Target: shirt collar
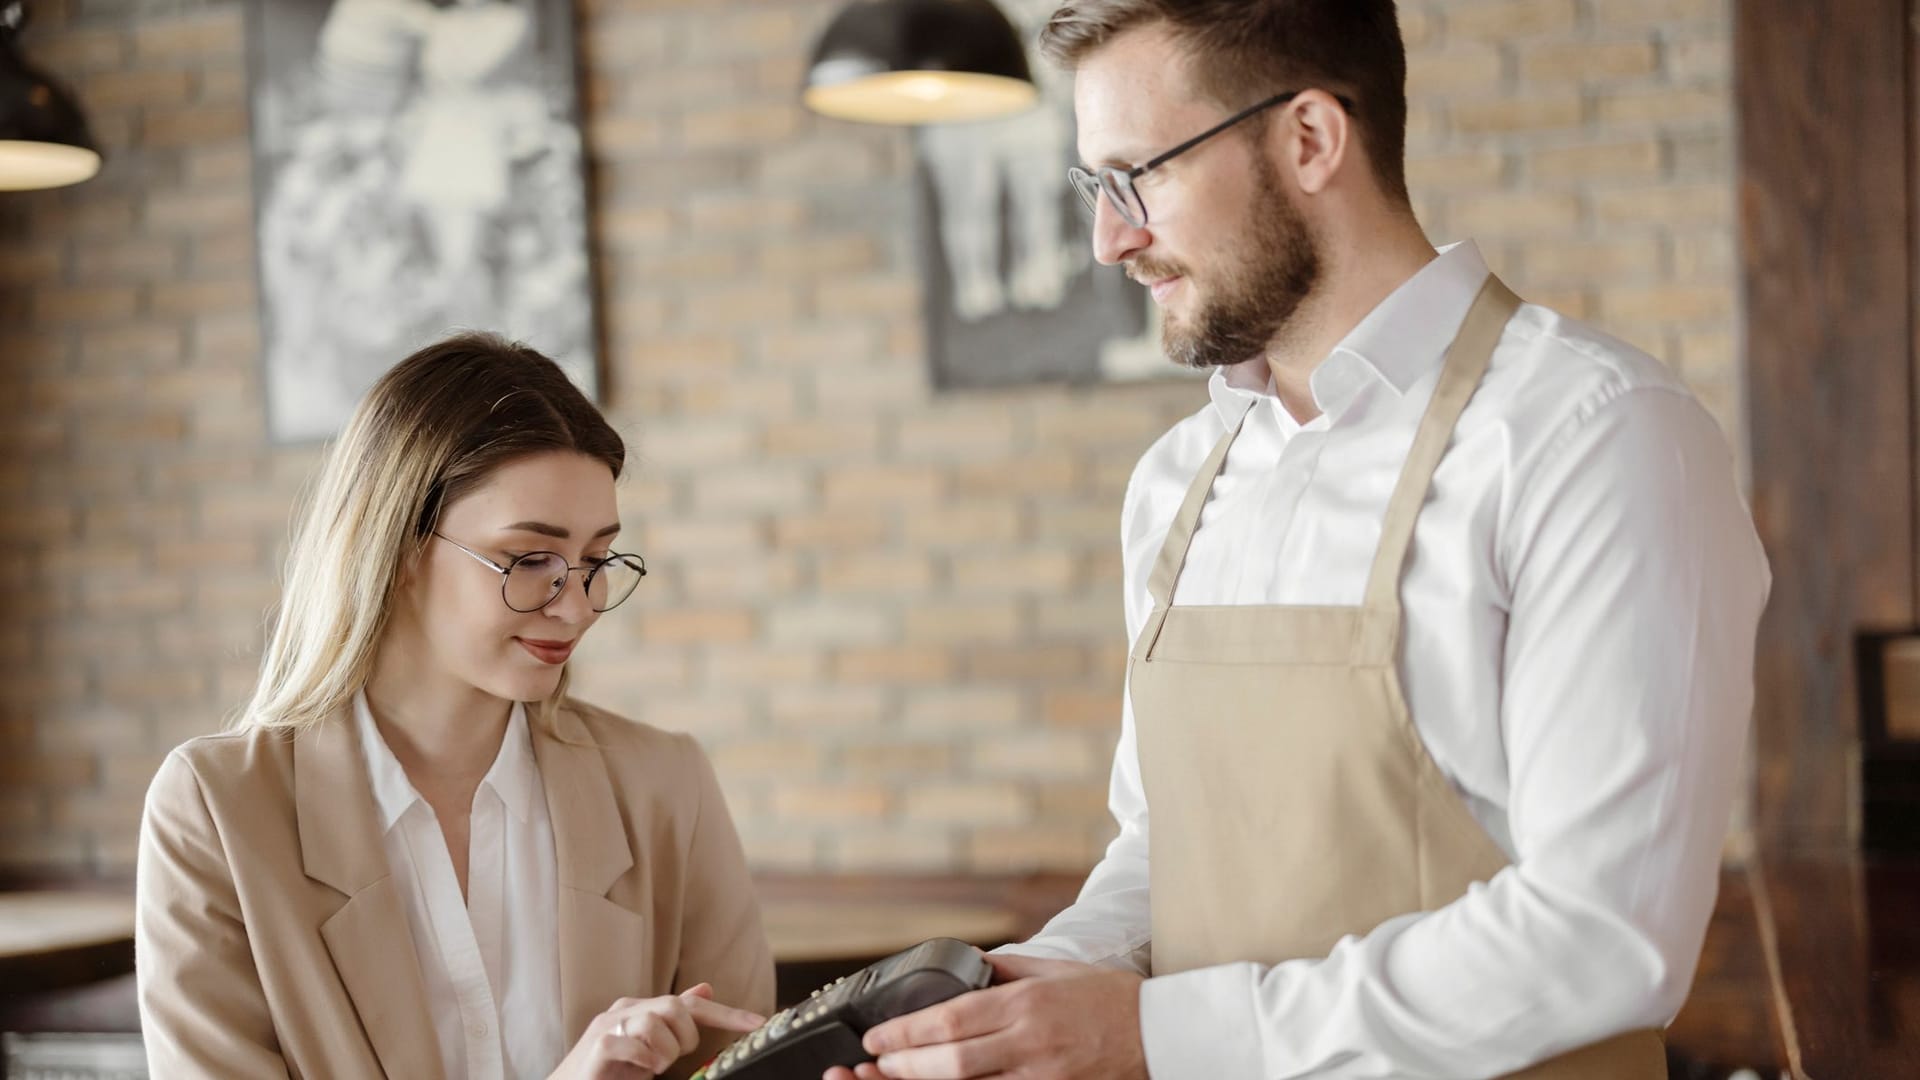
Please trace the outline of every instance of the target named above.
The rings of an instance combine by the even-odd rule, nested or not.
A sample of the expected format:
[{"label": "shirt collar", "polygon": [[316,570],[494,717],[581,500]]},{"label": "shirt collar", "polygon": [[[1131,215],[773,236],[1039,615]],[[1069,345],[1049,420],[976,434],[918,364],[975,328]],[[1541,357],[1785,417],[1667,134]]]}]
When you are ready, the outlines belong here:
[{"label": "shirt collar", "polygon": [[[1486,278],[1489,271],[1476,244],[1467,240],[1439,249],[1437,257],[1394,290],[1349,332],[1314,372],[1309,383],[1322,413],[1339,414],[1367,382],[1377,378],[1402,395],[1440,362]],[[1227,427],[1232,427],[1259,397],[1274,395],[1270,371],[1264,357],[1258,357],[1216,369],[1209,380],[1209,397]]]},{"label": "shirt collar", "polygon": [[[354,699],[354,715],[383,833],[390,829],[416,802],[424,802],[379,731],[362,690]],[[529,730],[523,704],[516,702],[512,707],[504,739],[482,785],[491,788],[518,821],[528,822],[539,789],[537,768],[532,755]]]}]

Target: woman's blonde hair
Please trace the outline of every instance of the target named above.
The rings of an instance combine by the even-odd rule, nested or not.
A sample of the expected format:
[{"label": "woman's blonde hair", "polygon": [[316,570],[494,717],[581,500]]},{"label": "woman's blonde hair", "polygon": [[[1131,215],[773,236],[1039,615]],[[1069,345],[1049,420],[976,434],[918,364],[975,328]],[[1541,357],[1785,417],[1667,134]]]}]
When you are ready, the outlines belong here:
[{"label": "woman's blonde hair", "polygon": [[[325,721],[346,706],[369,679],[402,568],[427,542],[444,508],[484,482],[496,467],[529,454],[557,450],[575,451],[606,463],[617,480],[625,462],[624,441],[554,361],[521,344],[487,333],[463,333],[418,351],[387,372],[360,403],[317,475],[287,556],[280,603],[251,701],[233,720],[233,726],[273,728],[295,733]],[[538,711],[545,719],[563,696],[568,682],[564,673],[559,685]]]}]

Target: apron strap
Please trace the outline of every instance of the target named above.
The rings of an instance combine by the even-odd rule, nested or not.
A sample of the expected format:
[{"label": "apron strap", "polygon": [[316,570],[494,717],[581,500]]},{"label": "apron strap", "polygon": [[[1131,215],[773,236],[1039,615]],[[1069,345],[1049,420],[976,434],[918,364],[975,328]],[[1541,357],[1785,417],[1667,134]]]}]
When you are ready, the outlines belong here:
[{"label": "apron strap", "polygon": [[1456,422],[1480,382],[1506,324],[1522,302],[1500,279],[1490,273],[1446,354],[1440,378],[1416,433],[1383,520],[1381,539],[1369,577],[1364,604],[1369,611],[1392,617],[1372,621],[1397,628],[1400,609],[1399,584],[1416,522],[1438,464],[1452,436]]},{"label": "apron strap", "polygon": [[1230,448],[1243,426],[1252,404],[1221,438],[1197,473],[1161,547],[1148,586],[1155,610],[1170,608],[1173,590],[1188,553],[1201,511],[1213,484],[1224,465]]},{"label": "apron strap", "polygon": [[[1369,578],[1363,606],[1392,617],[1369,621],[1389,629],[1397,627],[1399,611],[1398,586],[1417,515],[1426,498],[1435,469],[1450,440],[1454,425],[1483,375],[1503,329],[1522,301],[1498,278],[1490,273],[1447,353],[1438,385],[1418,428],[1383,521],[1381,541]],[[1206,499],[1251,408],[1251,404],[1230,429],[1225,432],[1196,474],[1160,550],[1148,584],[1154,610],[1168,609]]]}]

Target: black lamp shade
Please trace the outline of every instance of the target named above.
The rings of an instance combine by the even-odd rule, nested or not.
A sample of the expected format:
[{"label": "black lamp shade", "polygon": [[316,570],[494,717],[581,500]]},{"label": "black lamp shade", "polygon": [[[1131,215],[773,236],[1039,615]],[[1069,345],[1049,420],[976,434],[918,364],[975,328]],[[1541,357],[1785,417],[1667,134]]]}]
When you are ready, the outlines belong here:
[{"label": "black lamp shade", "polygon": [[0,24],[0,190],[23,190],[57,187],[85,180],[98,173],[102,159],[84,117],[72,95],[44,74],[27,64],[17,51],[11,29]]},{"label": "black lamp shade", "polygon": [[1021,111],[1038,101],[1020,34],[991,0],[852,0],[826,28],[813,54],[803,98],[809,108],[831,117],[877,123],[910,124],[984,119]]}]

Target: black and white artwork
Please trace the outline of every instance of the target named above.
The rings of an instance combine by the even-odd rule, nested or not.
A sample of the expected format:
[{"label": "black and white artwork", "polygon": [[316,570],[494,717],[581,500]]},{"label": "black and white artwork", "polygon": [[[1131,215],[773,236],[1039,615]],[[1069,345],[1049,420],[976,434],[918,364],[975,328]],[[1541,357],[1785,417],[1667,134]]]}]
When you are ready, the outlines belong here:
[{"label": "black and white artwork", "polygon": [[[928,342],[935,384],[944,388],[981,387],[1036,382],[1092,382],[1176,375],[1160,348],[1157,315],[1143,289],[1091,258],[1090,218],[1067,183],[1065,171],[1076,160],[1071,79],[1038,56],[1031,63],[1041,96],[1038,107],[1014,117],[982,122],[923,126],[915,135]],[[1058,0],[998,0],[1003,10],[1030,43],[1058,4]]]},{"label": "black and white artwork", "polygon": [[597,365],[576,88],[573,14],[570,0],[253,0],[249,13],[257,223],[268,424],[276,442],[331,437],[372,382],[406,354],[457,329],[488,329],[521,340],[555,358],[590,396],[597,396]]}]

